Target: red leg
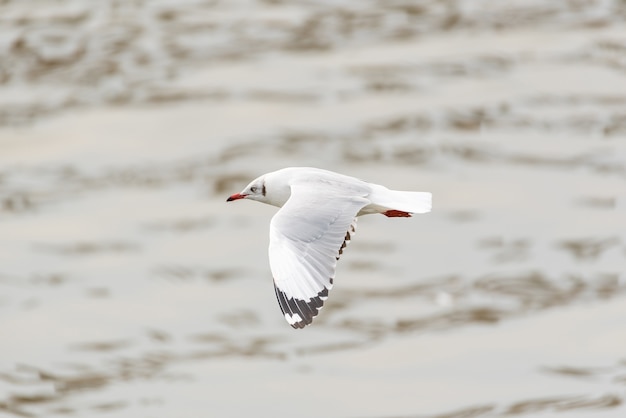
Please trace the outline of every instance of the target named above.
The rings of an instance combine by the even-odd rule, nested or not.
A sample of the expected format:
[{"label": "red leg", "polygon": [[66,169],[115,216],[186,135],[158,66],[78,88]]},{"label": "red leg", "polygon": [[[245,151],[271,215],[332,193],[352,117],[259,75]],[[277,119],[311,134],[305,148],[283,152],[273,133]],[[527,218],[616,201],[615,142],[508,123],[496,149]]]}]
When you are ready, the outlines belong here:
[{"label": "red leg", "polygon": [[410,217],[412,216],[411,213],[406,212],[397,210],[386,210],[388,211],[381,213],[384,215],[388,217]]}]

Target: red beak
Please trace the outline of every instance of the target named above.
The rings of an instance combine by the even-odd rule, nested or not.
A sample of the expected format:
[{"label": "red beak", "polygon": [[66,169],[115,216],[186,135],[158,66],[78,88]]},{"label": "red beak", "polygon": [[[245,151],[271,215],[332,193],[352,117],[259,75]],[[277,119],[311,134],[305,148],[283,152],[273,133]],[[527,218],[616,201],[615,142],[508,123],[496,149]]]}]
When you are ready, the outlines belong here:
[{"label": "red beak", "polygon": [[229,197],[228,197],[226,201],[228,202],[236,200],[245,198],[248,195],[245,195],[237,193],[235,194],[234,194]]}]

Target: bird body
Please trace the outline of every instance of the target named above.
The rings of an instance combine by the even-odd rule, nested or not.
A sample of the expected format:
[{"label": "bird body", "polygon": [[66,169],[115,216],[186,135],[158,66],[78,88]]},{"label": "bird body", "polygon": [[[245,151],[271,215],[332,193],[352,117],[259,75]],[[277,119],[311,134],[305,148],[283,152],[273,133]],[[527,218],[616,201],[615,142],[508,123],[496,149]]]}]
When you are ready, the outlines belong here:
[{"label": "bird body", "polygon": [[289,167],[266,174],[255,179],[240,193],[233,194],[227,200],[251,199],[281,208],[271,220],[270,232],[269,259],[278,301],[287,322],[296,329],[309,325],[322,307],[333,284],[336,262],[356,231],[356,216],[378,213],[391,217],[409,217],[414,213],[425,213],[431,210],[432,194],[427,192],[410,192],[391,190],[383,186],[366,182],[356,178],[322,169],[307,167]]}]

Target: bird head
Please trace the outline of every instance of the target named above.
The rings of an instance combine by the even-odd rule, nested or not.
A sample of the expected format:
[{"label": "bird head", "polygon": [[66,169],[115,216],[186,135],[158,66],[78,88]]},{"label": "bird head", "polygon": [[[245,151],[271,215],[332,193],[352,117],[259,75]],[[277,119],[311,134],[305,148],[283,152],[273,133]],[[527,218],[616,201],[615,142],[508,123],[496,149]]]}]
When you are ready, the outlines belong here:
[{"label": "bird head", "polygon": [[264,202],[266,199],[266,188],[264,179],[265,178],[261,177],[254,180],[239,193],[236,193],[227,198],[227,202],[242,199],[249,199]]}]

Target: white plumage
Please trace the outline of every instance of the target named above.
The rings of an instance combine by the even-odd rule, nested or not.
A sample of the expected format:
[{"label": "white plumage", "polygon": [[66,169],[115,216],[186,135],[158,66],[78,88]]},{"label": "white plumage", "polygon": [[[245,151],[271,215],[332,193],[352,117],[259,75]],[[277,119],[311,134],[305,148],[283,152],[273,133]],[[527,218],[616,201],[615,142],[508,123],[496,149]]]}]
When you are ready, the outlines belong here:
[{"label": "white plumage", "polygon": [[380,213],[390,217],[409,217],[414,213],[425,213],[431,210],[432,194],[425,192],[409,192],[390,190],[383,186],[365,182],[356,178],[321,169],[306,167],[290,167],[266,174],[252,181],[242,192],[230,196],[227,201],[247,198],[276,206],[281,208],[271,220],[270,231],[269,260],[278,301],[287,322],[294,328],[302,328],[310,323],[319,312],[328,296],[328,292],[332,288],[337,260],[356,231],[356,217],[365,214]]}]

